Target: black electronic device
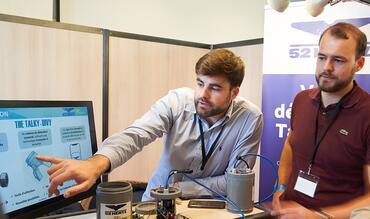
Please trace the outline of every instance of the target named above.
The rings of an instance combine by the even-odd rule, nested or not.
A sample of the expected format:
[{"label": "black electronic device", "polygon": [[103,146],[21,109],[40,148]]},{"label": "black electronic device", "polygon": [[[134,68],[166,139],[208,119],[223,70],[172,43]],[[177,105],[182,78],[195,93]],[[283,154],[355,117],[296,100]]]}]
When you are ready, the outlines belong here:
[{"label": "black electronic device", "polygon": [[183,196],[179,197],[181,200],[185,200],[198,199],[214,199],[214,196],[212,195],[181,195]]},{"label": "black electronic device", "polygon": [[203,208],[220,209],[224,209],[226,204],[225,201],[212,199],[203,200],[199,199],[191,199],[193,200],[189,200],[188,207],[191,208]]},{"label": "black electronic device", "polygon": [[41,155],[72,159],[86,159],[93,155],[97,150],[97,146],[92,101],[20,101],[0,100],[0,195],[1,199],[0,206],[8,217],[13,218],[34,218],[68,205],[91,195],[94,194],[96,187],[100,180],[89,190],[73,197],[67,198],[63,197],[64,192],[70,187],[76,184],[73,180],[68,181],[59,186],[60,195],[48,197],[48,191],[49,179],[47,170],[52,164],[35,159],[37,155]]}]

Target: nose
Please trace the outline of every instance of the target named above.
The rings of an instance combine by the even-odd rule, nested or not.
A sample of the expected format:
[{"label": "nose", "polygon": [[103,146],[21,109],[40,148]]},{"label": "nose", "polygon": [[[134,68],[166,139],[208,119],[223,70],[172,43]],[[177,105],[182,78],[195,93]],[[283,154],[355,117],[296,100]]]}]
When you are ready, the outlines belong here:
[{"label": "nose", "polygon": [[325,61],[324,66],[324,70],[327,72],[332,72],[334,71],[333,60],[329,58]]},{"label": "nose", "polygon": [[205,86],[199,89],[199,94],[200,98],[208,99],[209,97],[209,88],[208,90],[207,86]]}]

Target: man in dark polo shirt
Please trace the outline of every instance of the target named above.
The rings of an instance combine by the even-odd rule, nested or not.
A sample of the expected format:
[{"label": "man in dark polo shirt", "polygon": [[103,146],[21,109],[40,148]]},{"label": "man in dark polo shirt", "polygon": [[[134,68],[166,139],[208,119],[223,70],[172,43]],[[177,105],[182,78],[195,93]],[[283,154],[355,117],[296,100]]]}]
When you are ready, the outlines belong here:
[{"label": "man in dark polo shirt", "polygon": [[319,49],[316,66],[316,80],[319,87],[300,92],[295,98],[293,103],[291,121],[291,131],[285,143],[280,160],[279,173],[279,188],[273,199],[273,213],[281,218],[348,218],[354,209],[370,205],[370,95],[358,86],[354,78],[355,73],[362,69],[364,65],[367,42],[366,35],[353,25],[345,23],[338,23],[325,30],[319,39]]}]

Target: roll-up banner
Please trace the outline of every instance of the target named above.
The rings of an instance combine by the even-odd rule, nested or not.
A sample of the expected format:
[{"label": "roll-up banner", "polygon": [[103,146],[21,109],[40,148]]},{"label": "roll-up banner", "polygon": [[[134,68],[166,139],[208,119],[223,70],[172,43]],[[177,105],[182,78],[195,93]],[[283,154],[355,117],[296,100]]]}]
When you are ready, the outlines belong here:
[{"label": "roll-up banner", "polygon": [[[265,9],[264,39],[263,62],[263,95],[262,108],[264,115],[264,127],[261,148],[261,154],[270,158],[278,164],[285,139],[290,127],[290,119],[292,102],[296,94],[302,90],[310,88],[316,87],[315,75],[316,60],[318,49],[318,42],[320,35],[324,29],[333,24],[339,22],[346,22],[351,23],[360,28],[367,36],[368,40],[366,54],[365,66],[361,71],[356,73],[356,80],[362,88],[370,92],[370,55],[369,51],[370,29],[370,6],[365,5],[357,2],[341,2],[333,6],[327,5],[324,11],[319,16],[315,17],[310,16],[306,9],[305,1],[301,2],[291,2],[287,10],[282,13],[276,12],[267,5]],[[260,169],[260,200],[268,196],[272,191],[275,181],[275,177],[271,168],[268,163],[262,161]]]}]

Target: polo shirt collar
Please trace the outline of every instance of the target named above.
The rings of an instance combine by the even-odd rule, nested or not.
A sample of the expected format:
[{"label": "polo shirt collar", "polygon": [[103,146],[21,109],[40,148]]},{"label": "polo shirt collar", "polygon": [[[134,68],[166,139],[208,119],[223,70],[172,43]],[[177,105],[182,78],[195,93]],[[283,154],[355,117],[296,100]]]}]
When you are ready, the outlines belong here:
[{"label": "polo shirt collar", "polygon": [[[354,86],[353,90],[346,98],[347,100],[343,103],[342,108],[350,108],[356,104],[357,103],[358,103],[361,97],[361,91],[357,84],[357,83],[354,79]],[[312,89],[309,93],[309,97],[313,100],[317,102],[320,102],[321,100],[321,90],[318,88],[314,88],[316,89]]]}]

